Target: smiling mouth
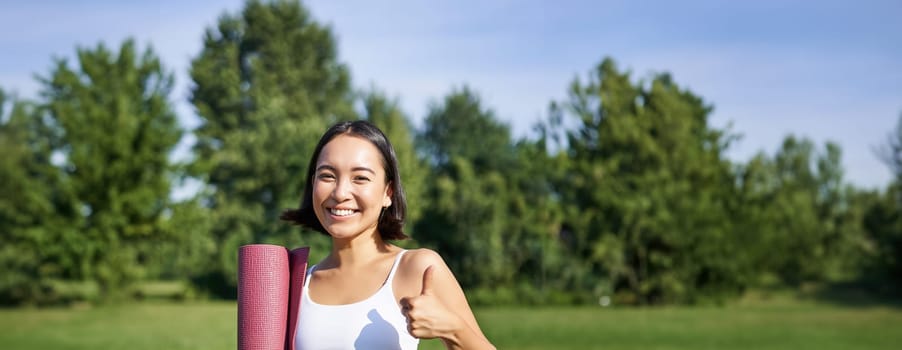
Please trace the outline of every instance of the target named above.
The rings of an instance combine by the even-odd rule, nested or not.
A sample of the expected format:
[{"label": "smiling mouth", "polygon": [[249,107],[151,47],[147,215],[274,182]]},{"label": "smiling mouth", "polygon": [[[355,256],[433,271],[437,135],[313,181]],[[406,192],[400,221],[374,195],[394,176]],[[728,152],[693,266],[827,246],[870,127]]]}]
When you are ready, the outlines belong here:
[{"label": "smiling mouth", "polygon": [[338,216],[340,217],[349,216],[357,212],[356,210],[348,209],[340,209],[330,208],[329,211],[332,215]]}]

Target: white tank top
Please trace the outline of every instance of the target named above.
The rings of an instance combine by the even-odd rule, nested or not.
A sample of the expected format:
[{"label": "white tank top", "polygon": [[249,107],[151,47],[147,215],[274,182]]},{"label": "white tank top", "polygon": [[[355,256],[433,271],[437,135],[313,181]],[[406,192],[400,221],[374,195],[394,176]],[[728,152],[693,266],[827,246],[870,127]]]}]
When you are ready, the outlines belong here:
[{"label": "white tank top", "polygon": [[340,305],[324,305],[313,302],[309,296],[309,284],[316,266],[310,267],[302,292],[295,345],[297,350],[354,349],[358,350],[369,349],[417,349],[419,341],[407,332],[407,321],[395,299],[392,283],[395,272],[402,256],[407,250],[403,250],[397,255],[386,280],[377,292],[366,299],[355,303]]}]

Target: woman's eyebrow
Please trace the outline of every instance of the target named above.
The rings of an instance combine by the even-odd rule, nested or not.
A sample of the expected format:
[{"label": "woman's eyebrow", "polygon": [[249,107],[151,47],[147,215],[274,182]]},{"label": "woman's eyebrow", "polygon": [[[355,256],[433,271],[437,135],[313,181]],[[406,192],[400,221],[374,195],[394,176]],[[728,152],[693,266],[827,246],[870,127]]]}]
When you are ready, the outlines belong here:
[{"label": "woman's eyebrow", "polygon": [[357,167],[352,168],[352,171],[366,171],[371,173],[375,175],[376,174],[375,171],[367,167],[359,166]]},{"label": "woman's eyebrow", "polygon": [[[330,171],[337,172],[336,168],[332,166],[327,164],[319,165],[316,169],[317,172],[324,170],[328,170]],[[353,171],[364,171],[369,172],[375,175],[375,171],[370,168],[362,166],[358,166],[351,169]]]},{"label": "woman's eyebrow", "polygon": [[333,166],[326,164],[322,164],[324,165],[321,165],[316,168],[316,172],[318,172],[324,170],[329,170],[335,172],[336,170]]}]

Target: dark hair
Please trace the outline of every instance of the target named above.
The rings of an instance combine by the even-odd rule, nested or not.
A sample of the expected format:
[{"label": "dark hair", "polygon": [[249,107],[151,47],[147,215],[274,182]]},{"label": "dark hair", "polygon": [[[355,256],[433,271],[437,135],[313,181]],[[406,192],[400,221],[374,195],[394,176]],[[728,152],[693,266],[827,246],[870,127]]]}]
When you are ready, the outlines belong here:
[{"label": "dark hair", "polygon": [[337,136],[342,135],[354,136],[370,141],[380,152],[382,156],[382,162],[386,175],[386,180],[391,190],[391,203],[380,216],[377,229],[381,237],[388,240],[397,240],[409,238],[403,231],[403,225],[406,213],[406,201],[398,169],[398,163],[395,152],[389,141],[382,131],[368,121],[359,120],[340,122],[332,126],[323,134],[314,151],[308,165],[304,192],[299,209],[284,210],[280,217],[283,220],[306,227],[324,234],[329,235],[314,212],[312,200],[312,188],[316,165],[320,154],[325,145]]}]

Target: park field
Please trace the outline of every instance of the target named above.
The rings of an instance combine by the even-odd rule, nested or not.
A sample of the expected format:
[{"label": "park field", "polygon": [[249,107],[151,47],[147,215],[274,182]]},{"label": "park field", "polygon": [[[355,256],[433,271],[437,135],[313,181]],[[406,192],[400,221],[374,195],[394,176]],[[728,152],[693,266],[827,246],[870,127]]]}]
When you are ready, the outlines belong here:
[{"label": "park field", "polygon": [[[500,349],[727,349],[898,349],[902,341],[902,307],[879,304],[848,306],[793,300],[740,303],[726,306],[625,308],[578,307],[538,308],[479,308],[477,315],[485,332]],[[220,302],[177,303],[159,302],[144,302],[121,305],[43,309],[0,309],[0,346],[4,349],[49,349],[60,350],[93,349],[236,349],[236,308],[234,303]],[[437,341],[422,342],[421,349],[442,349]]]}]

